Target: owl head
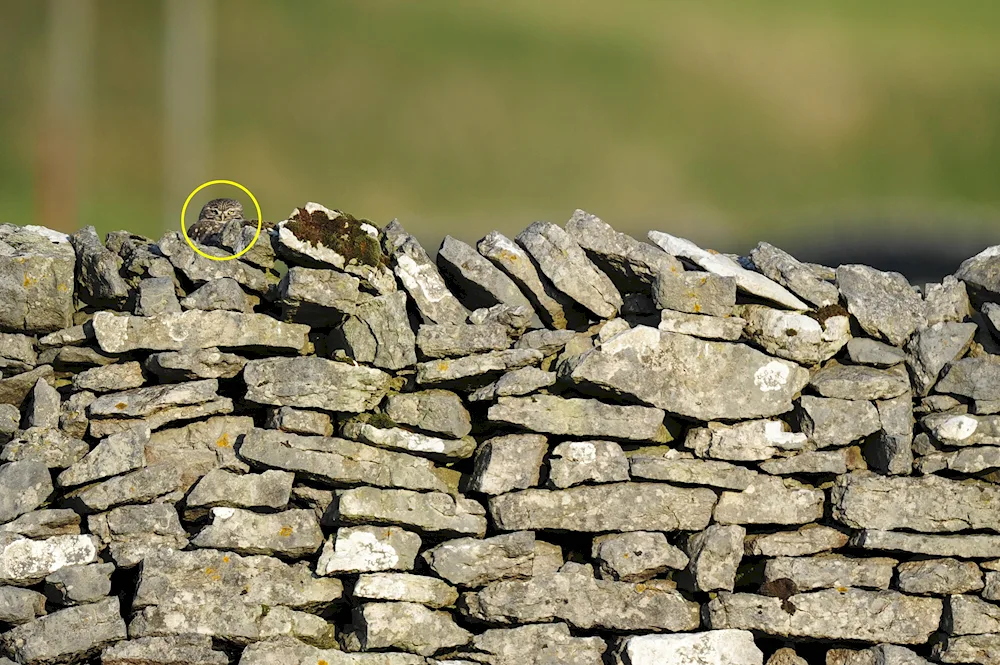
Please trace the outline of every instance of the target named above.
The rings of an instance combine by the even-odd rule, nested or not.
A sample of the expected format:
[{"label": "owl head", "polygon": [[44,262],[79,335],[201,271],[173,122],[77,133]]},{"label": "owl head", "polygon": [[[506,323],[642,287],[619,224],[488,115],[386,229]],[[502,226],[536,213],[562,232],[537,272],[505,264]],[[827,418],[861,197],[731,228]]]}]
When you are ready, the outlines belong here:
[{"label": "owl head", "polygon": [[240,220],[244,219],[244,210],[241,202],[237,200],[228,198],[221,198],[211,200],[203,206],[199,214],[198,221],[211,221],[223,223],[233,220]]}]

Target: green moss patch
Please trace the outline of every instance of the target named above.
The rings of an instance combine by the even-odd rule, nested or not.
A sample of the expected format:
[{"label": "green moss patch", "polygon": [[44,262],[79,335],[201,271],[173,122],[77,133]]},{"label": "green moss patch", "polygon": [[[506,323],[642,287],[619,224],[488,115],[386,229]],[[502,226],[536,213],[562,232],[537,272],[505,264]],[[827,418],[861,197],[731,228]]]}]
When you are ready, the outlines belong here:
[{"label": "green moss patch", "polygon": [[376,226],[367,220],[358,219],[347,213],[336,210],[337,216],[332,220],[322,210],[310,213],[303,208],[297,208],[285,227],[299,239],[317,247],[322,246],[334,251],[344,257],[348,262],[373,266],[388,265],[388,260],[381,247],[377,238],[373,237],[361,227],[365,223]]}]

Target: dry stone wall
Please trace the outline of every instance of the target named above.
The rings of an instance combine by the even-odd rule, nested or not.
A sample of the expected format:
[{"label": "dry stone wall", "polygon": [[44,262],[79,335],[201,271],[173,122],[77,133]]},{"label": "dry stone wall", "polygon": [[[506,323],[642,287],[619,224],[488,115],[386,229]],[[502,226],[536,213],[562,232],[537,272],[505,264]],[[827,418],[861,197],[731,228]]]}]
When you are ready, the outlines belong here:
[{"label": "dry stone wall", "polygon": [[[643,243],[578,210],[564,226],[537,221],[512,239],[494,231],[474,247],[448,236],[434,260],[398,222],[376,226],[310,203],[270,230],[239,259],[216,261],[198,255],[176,231],[155,241],[121,231],[101,240],[91,228],[67,236],[39,227],[0,226],[0,640],[8,663],[135,665],[728,665],[1000,663],[1000,278],[1000,246],[965,261],[956,275],[918,290],[901,276],[860,265],[818,267],[762,242],[746,257],[728,257],[654,230]],[[234,221],[199,249],[220,259],[248,246],[256,230]]]}]

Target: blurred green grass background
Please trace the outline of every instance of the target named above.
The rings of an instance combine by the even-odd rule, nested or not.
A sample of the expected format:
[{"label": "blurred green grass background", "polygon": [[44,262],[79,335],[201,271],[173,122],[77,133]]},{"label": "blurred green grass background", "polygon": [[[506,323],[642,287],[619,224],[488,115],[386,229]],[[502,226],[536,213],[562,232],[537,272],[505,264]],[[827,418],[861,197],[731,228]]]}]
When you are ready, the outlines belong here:
[{"label": "blurred green grass background", "polygon": [[[1000,217],[1000,3],[988,0],[807,3],[776,0],[749,2],[551,0],[547,1],[372,0],[365,2],[218,0],[212,38],[215,54],[209,173],[191,173],[189,191],[209,177],[238,180],[256,192],[267,220],[280,218],[310,199],[385,223],[396,216],[432,248],[445,233],[472,241],[494,228],[512,234],[538,218],[563,223],[577,206],[598,214],[621,230],[640,235],[652,227],[728,248],[765,238],[779,244],[809,235],[889,231],[902,237],[923,233],[988,234]],[[163,1],[97,0],[88,149],[79,167],[79,214],[72,225],[94,224],[101,233],[122,228],[157,237],[164,229],[163,168]],[[37,223],[37,147],[46,68],[47,3],[31,0],[0,0],[0,222]]]}]

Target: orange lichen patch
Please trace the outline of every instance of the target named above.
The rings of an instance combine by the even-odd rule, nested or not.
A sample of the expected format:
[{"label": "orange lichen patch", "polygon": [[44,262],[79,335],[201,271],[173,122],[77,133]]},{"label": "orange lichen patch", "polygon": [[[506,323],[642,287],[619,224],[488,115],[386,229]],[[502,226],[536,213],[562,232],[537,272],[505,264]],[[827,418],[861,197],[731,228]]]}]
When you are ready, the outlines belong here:
[{"label": "orange lichen patch", "polygon": [[849,589],[846,587],[842,586],[838,586],[837,588],[836,586],[836,590],[841,593],[847,593]]},{"label": "orange lichen patch", "polygon": [[116,404],[116,408],[119,409],[123,409],[127,408],[128,404],[124,402],[120,402]]},{"label": "orange lichen patch", "polygon": [[225,448],[232,447],[229,440],[228,433],[223,433],[216,442],[215,446]]},{"label": "orange lichen patch", "polygon": [[515,254],[505,250],[500,252],[499,256],[503,258],[504,260],[509,261],[517,261],[519,257]]},{"label": "orange lichen patch", "polygon": [[227,555],[226,554],[223,558],[223,562],[226,563],[227,563],[230,561],[230,557]]},{"label": "orange lichen patch", "polygon": [[37,283],[37,280],[32,278],[28,275],[26,274],[24,278],[23,286],[25,287],[29,287]]},{"label": "orange lichen patch", "polygon": [[68,292],[70,288],[66,285],[61,283],[56,286],[58,291],[63,292]]},{"label": "orange lichen patch", "polygon": [[643,583],[639,583],[634,586],[637,593],[642,593],[647,589],[646,585],[642,584]]},{"label": "orange lichen patch", "polygon": [[444,361],[442,361],[438,363],[437,368],[439,371],[445,371],[447,370],[449,366],[448,362]]},{"label": "orange lichen patch", "polygon": [[328,665],[328,662],[325,660],[321,659],[317,661],[317,665]]},{"label": "orange lichen patch", "polygon": [[702,309],[700,305],[701,304],[695,303],[692,308],[694,311],[694,313],[699,313],[703,310]]},{"label": "orange lichen patch", "polygon": [[291,536],[293,532],[293,528],[289,526],[283,526],[279,532],[279,536],[283,537],[287,537]]}]

